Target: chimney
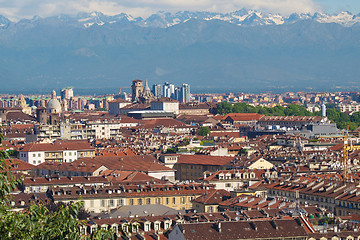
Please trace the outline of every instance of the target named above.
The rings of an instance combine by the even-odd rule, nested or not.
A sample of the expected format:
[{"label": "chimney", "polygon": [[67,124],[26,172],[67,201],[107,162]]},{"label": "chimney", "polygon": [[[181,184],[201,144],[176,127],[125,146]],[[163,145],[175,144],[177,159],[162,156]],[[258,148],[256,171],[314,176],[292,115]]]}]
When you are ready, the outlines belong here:
[{"label": "chimney", "polygon": [[255,223],[256,222],[251,221],[253,222],[250,222],[251,227],[256,231],[257,231],[257,227]]},{"label": "chimney", "polygon": [[221,223],[222,222],[218,221],[216,223],[216,229],[220,234],[221,232],[222,229],[221,228]]}]

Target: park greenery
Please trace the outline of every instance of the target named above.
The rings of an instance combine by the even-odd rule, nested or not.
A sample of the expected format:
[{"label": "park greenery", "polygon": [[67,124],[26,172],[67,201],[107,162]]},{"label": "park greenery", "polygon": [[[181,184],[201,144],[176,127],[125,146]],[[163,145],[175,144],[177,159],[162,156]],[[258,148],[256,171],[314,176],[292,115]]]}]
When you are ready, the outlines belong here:
[{"label": "park greenery", "polygon": [[[319,111],[314,113],[307,111],[305,107],[294,104],[291,104],[286,107],[278,106],[272,107],[265,107],[259,106],[255,107],[244,103],[237,103],[233,104],[226,102],[221,103],[217,104],[217,113],[224,115],[230,113],[256,113],[269,116],[321,116],[321,113]],[[347,129],[348,126],[351,132],[355,130],[360,126],[360,112],[357,112],[350,115],[343,113],[332,104],[327,104],[327,115],[328,119],[337,124],[338,129]]]},{"label": "park greenery", "polygon": [[209,136],[210,134],[210,130],[209,128],[205,126],[201,126],[199,129],[198,135],[201,136]]},{"label": "park greenery", "polygon": [[[7,162],[9,158],[7,152],[2,150],[0,153],[0,239],[20,239],[32,240],[63,239],[116,239],[115,233],[111,231],[100,229],[95,232],[90,236],[83,236],[80,232],[80,226],[84,226],[86,223],[78,218],[79,214],[83,206],[83,202],[79,202],[71,204],[58,204],[55,209],[50,209],[41,203],[36,204],[34,203],[24,210],[18,211],[13,211],[10,206],[13,199],[11,193],[16,190],[18,185],[22,184],[22,179],[17,177],[11,173],[9,165]],[[0,131],[0,147],[3,136]]]}]

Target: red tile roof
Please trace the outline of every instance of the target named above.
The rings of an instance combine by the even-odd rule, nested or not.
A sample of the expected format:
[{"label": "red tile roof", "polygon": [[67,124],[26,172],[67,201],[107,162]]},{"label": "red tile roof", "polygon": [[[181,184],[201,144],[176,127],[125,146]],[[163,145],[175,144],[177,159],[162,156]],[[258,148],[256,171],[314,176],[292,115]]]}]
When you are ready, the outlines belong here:
[{"label": "red tile roof", "polygon": [[96,163],[98,164],[100,163],[109,169],[114,170],[122,170],[141,171],[145,172],[162,171],[175,171],[172,169],[164,166],[160,164],[156,158],[152,155],[134,155],[136,156],[113,157],[104,157],[86,158],[76,160],[78,161],[83,161],[83,163],[92,165]]},{"label": "red tile roof", "polygon": [[35,166],[29,163],[22,161],[18,159],[9,159],[5,161],[8,166],[10,166],[10,171],[26,171],[30,170],[35,167]]},{"label": "red tile roof", "polygon": [[222,189],[215,190],[217,189],[211,189],[202,196],[199,197],[194,200],[194,202],[206,204],[218,204],[231,196],[230,192]]},{"label": "red tile roof", "polygon": [[230,113],[225,116],[225,119],[230,118],[234,121],[248,121],[257,120],[261,119],[264,115],[259,114],[255,113]]},{"label": "red tile roof", "polygon": [[179,155],[178,162],[176,163],[183,164],[189,164],[208,165],[221,166],[225,165],[230,164],[231,161],[235,159],[235,157],[226,157],[218,156],[200,155]]},{"label": "red tile roof", "polygon": [[86,140],[70,140],[68,141],[58,141],[54,143],[33,143],[24,145],[24,147],[19,151],[22,152],[28,152],[49,151],[54,151],[75,150],[94,150],[94,147]]}]

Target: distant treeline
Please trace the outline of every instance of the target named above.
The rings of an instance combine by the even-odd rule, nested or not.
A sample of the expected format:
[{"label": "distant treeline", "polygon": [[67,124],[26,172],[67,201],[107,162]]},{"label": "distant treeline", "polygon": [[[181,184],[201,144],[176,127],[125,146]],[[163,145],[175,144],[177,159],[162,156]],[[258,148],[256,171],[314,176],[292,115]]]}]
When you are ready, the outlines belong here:
[{"label": "distant treeline", "polygon": [[[233,104],[226,102],[221,103],[217,104],[217,113],[222,115],[230,113],[256,113],[265,115],[270,116],[322,116],[320,111],[314,113],[307,111],[305,107],[294,104],[290,104],[288,107],[276,106],[271,108],[259,106],[255,107],[244,103],[237,103]],[[351,115],[351,116],[345,113],[343,113],[333,105],[329,104],[327,107],[327,116],[331,121],[335,122],[340,129],[347,129],[347,126],[349,126],[349,130],[352,131],[356,130],[360,125],[360,113],[358,112]]]}]

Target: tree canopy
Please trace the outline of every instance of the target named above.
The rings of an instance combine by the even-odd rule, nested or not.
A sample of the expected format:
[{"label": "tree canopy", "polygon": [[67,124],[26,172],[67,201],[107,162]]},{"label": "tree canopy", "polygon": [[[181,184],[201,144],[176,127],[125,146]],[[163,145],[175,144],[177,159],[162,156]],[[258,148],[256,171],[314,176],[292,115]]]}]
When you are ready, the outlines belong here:
[{"label": "tree canopy", "polygon": [[206,136],[210,135],[210,129],[208,127],[204,126],[200,127],[198,134],[198,135],[202,136]]},{"label": "tree canopy", "polygon": [[[232,104],[227,102],[217,103],[217,114],[240,113],[256,113],[265,115],[270,116],[321,116],[321,113],[319,111],[314,113],[307,111],[305,107],[294,104],[290,104],[288,107],[276,106],[271,108],[259,106],[255,107],[244,103],[238,103]],[[327,104],[327,115],[328,119],[337,124],[337,127],[341,129],[347,129],[348,125],[350,131],[354,131],[356,129],[360,126],[360,113],[358,112],[352,114],[351,116],[345,113],[343,113],[333,104]]]},{"label": "tree canopy", "polygon": [[[90,236],[83,236],[80,232],[79,226],[84,225],[86,222],[78,220],[79,211],[83,205],[83,203],[79,202],[67,205],[63,205],[52,211],[51,211],[41,203],[37,204],[31,204],[30,207],[22,211],[12,211],[10,206],[12,199],[11,192],[15,190],[22,181],[22,179],[17,178],[10,172],[10,168],[6,161],[8,157],[5,151],[1,150],[0,153],[0,238],[5,240],[8,239],[44,240],[49,239],[106,239],[116,239],[115,232],[100,229]],[[0,132],[0,146],[3,136]]]}]

